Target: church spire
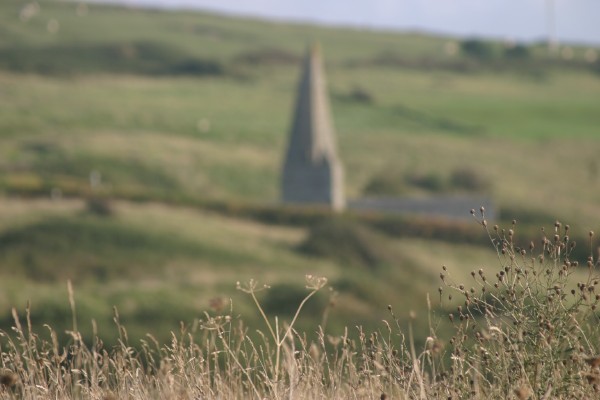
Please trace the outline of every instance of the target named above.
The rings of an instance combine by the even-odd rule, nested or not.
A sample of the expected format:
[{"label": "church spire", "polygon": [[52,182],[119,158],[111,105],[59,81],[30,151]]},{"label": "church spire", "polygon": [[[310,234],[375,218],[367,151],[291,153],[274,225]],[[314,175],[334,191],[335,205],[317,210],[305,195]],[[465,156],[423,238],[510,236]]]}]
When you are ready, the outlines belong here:
[{"label": "church spire", "polygon": [[308,50],[303,63],[303,72],[299,83],[294,116],[284,166],[282,188],[284,202],[291,203],[310,203],[327,205],[336,211],[345,208],[345,200],[343,190],[343,170],[337,155],[335,135],[330,113],[329,100],[327,95],[325,79],[322,66],[321,53],[319,45],[315,44]]}]

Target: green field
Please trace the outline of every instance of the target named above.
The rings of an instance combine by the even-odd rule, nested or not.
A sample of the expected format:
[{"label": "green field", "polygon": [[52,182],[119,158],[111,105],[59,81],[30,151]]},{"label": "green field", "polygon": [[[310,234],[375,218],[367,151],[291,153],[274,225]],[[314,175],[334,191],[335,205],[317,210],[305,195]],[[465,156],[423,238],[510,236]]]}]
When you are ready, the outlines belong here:
[{"label": "green field", "polygon": [[[135,338],[149,330],[163,340],[183,322],[190,323],[210,309],[211,299],[219,298],[252,323],[257,321],[256,309],[235,288],[235,282],[255,278],[274,287],[262,293],[268,311],[288,316],[302,296],[303,277],[307,273],[326,276],[338,295],[331,317],[331,330],[362,324],[376,328],[392,303],[405,319],[411,309],[426,314],[426,292],[436,299],[441,264],[449,265],[462,280],[481,265],[494,265],[495,252],[479,240],[456,242],[421,228],[390,235],[357,216],[323,217],[295,214],[278,207],[280,173],[301,59],[307,45],[318,39],[323,50],[340,152],[346,171],[347,196],[369,195],[373,180],[393,178],[388,189],[410,197],[465,190],[448,184],[454,171],[470,171],[494,200],[504,221],[519,219],[519,227],[538,242],[540,225],[550,229],[556,218],[573,226],[573,237],[585,237],[589,229],[598,231],[600,124],[600,63],[584,61],[585,47],[575,47],[573,60],[550,58],[542,45],[530,45],[526,58],[510,59],[502,42],[485,43],[495,55],[483,59],[460,53],[450,56],[443,51],[447,43],[461,40],[408,33],[379,32],[276,23],[193,12],[163,12],[91,5],[84,12],[71,2],[39,1],[39,11],[24,22],[19,16],[25,1],[7,0],[0,7],[0,323],[6,331],[11,323],[11,306],[23,310],[29,298],[35,323],[66,327],[72,323],[65,282],[74,281],[81,329],[90,333],[92,317],[109,340],[114,337],[111,319],[114,305]],[[329,300],[324,292],[301,323],[308,328],[318,322]],[[416,184],[410,177],[427,177],[437,185]],[[589,245],[580,242],[578,256],[587,257]],[[90,188],[90,175],[100,175],[100,184]],[[58,31],[49,32],[49,21],[58,21]],[[310,247],[311,239],[325,246]],[[440,222],[430,221],[433,232]]]}]

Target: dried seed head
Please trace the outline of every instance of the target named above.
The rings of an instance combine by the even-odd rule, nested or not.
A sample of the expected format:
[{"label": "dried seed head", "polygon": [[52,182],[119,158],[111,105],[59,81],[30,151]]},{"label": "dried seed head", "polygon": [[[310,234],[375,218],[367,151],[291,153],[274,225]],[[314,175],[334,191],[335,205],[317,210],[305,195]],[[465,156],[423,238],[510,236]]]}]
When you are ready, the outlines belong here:
[{"label": "dried seed head", "polygon": [[444,346],[442,342],[438,340],[434,340],[431,344],[431,348],[430,349],[433,354],[438,354],[442,351]]},{"label": "dried seed head", "polygon": [[526,386],[524,384],[520,386],[521,387],[515,389],[514,392],[518,400],[526,400],[530,398],[532,394],[530,389]]},{"label": "dried seed head", "polygon": [[590,357],[585,359],[584,361],[593,368],[597,368],[600,367],[600,356],[593,356],[595,357]]},{"label": "dried seed head", "polygon": [[9,370],[1,370],[0,373],[0,387],[10,388],[16,385],[18,381],[18,375],[13,372]]},{"label": "dried seed head", "polygon": [[589,384],[596,384],[600,383],[600,375],[599,375],[595,373],[589,373],[591,374],[586,374],[585,376]]}]

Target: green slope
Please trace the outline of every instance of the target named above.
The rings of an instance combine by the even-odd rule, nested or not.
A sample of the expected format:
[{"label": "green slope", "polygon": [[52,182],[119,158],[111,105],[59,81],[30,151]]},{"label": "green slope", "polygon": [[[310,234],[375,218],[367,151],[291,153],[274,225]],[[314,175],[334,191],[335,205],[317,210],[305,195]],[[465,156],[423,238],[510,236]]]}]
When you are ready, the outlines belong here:
[{"label": "green slope", "polygon": [[[91,5],[78,15],[76,2],[39,1],[40,10],[25,21],[19,17],[25,1],[7,0],[0,3],[0,241],[0,301],[3,327],[10,325],[10,307],[33,300],[36,324],[59,318],[66,328],[71,321],[64,288],[67,277],[75,282],[83,325],[93,316],[110,333],[112,306],[116,305],[138,336],[150,329],[164,340],[180,320],[191,321],[209,308],[210,298],[233,298],[235,309],[256,321],[255,309],[234,288],[236,281],[256,278],[273,285],[273,293],[262,293],[268,310],[290,314],[299,298],[305,273],[327,276],[339,294],[331,322],[333,329],[357,320],[376,326],[386,313],[387,303],[426,313],[425,292],[436,292],[440,264],[454,266],[467,279],[471,270],[492,260],[494,253],[470,242],[460,245],[416,238],[395,238],[361,225],[313,226],[314,214],[292,227],[265,223],[294,219],[274,207],[260,217],[254,207],[277,204],[279,176],[302,54],[307,44],[318,39],[323,49],[340,151],[346,170],[348,196],[362,196],[374,182],[385,182],[388,191],[417,196],[465,190],[448,183],[456,171],[466,171],[477,178],[509,218],[528,219],[528,232],[557,218],[574,226],[573,236],[584,237],[589,229],[598,230],[598,138],[600,90],[598,63],[584,61],[585,48],[574,48],[573,60],[548,58],[542,46],[530,46],[526,58],[511,57],[502,43],[485,43],[494,54],[486,59],[461,53],[451,56],[443,50],[453,39],[413,34],[352,30],[231,18],[198,12],[163,12]],[[77,198],[109,197],[110,217],[90,213],[85,202]],[[311,326],[328,303],[325,293],[315,304],[303,326]],[[100,185],[90,188],[90,176],[100,176]],[[221,215],[206,211],[210,203]],[[51,193],[63,199],[45,201]],[[252,214],[253,220],[232,217]]]}]

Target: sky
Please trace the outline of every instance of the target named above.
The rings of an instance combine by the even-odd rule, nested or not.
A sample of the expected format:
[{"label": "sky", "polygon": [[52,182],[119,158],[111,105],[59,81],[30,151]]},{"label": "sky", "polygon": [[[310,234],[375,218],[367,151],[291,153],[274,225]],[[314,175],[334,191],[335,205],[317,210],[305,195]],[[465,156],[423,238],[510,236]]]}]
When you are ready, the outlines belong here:
[{"label": "sky", "polygon": [[123,3],[132,6],[149,6],[165,8],[187,8],[214,11],[236,15],[260,17],[268,19],[308,22],[323,24],[346,25],[370,29],[414,30],[462,37],[477,36],[528,42],[546,39],[551,31],[560,42],[590,44],[600,47],[600,0],[94,0],[101,2]]}]

